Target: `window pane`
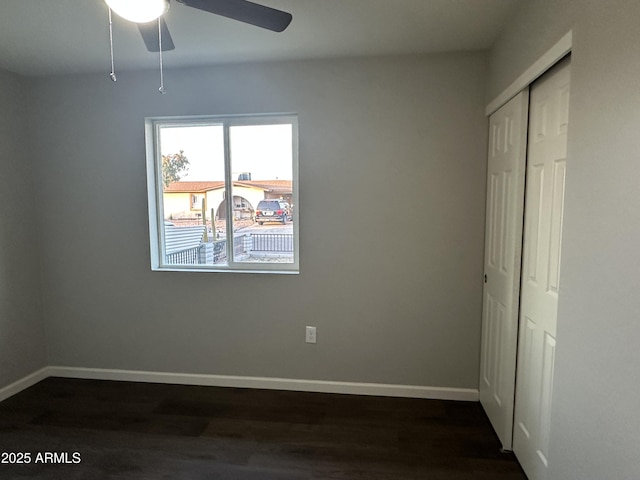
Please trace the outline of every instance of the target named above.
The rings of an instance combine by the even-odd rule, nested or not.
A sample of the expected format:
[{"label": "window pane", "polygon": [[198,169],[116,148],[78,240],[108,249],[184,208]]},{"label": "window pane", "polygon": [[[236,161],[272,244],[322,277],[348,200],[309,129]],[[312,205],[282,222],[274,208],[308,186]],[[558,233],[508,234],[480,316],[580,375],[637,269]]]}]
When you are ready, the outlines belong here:
[{"label": "window pane", "polygon": [[161,262],[166,265],[226,265],[226,224],[224,214],[225,182],[224,155],[224,138],[222,125],[183,125],[179,126],[162,126],[159,131],[162,166],[162,182],[163,186],[162,207],[164,222],[164,246]]},{"label": "window pane", "polygon": [[252,263],[293,263],[294,259],[293,172],[293,146],[292,142],[293,128],[291,124],[278,124],[274,125],[253,125],[231,126],[229,132],[230,140],[231,168],[233,200],[232,209],[232,220],[234,241],[233,258],[235,262]]},{"label": "window pane", "polygon": [[237,271],[291,273],[298,273],[297,230],[297,159],[297,118],[293,116],[209,117],[146,119],[148,153],[147,160],[148,171],[152,269],[161,270]]}]

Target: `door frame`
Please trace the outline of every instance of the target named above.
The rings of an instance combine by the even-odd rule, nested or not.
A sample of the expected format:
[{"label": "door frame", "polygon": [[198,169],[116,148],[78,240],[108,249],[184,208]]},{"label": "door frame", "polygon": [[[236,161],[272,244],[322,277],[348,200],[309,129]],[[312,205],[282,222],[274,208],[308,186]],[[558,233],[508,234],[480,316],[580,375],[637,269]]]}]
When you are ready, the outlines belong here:
[{"label": "door frame", "polygon": [[489,103],[485,109],[485,115],[488,117],[495,112],[524,89],[528,87],[538,78],[571,52],[573,44],[573,33],[570,29],[562,38],[529,67],[511,84],[493,100]]}]

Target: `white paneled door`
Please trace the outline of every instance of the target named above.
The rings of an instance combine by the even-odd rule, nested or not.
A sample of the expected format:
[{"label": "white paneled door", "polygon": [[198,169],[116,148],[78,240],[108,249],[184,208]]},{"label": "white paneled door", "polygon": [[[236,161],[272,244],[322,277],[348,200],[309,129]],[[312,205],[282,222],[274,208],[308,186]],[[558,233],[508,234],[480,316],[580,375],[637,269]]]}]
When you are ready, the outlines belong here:
[{"label": "white paneled door", "polygon": [[549,455],[550,412],[552,396],[559,283],[559,274],[564,200],[570,78],[570,59],[565,59],[531,86],[524,232],[519,335],[513,449],[528,477],[532,480],[546,479]]},{"label": "white paneled door", "polygon": [[517,346],[520,275],[527,135],[527,122],[529,95],[527,89],[519,94],[491,116],[490,123],[487,184],[487,208],[486,213],[483,306],[480,393],[480,400],[505,450],[511,450],[512,441],[515,379]]}]

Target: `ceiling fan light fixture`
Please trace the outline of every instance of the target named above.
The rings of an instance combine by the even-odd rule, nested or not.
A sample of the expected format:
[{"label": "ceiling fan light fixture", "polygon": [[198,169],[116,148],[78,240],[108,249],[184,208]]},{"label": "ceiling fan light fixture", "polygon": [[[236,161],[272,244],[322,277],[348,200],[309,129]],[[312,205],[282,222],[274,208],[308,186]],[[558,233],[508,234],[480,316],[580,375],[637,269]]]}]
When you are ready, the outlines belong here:
[{"label": "ceiling fan light fixture", "polygon": [[137,23],[146,23],[155,20],[164,14],[169,8],[169,0],[104,0],[109,8],[118,15],[127,20]]}]

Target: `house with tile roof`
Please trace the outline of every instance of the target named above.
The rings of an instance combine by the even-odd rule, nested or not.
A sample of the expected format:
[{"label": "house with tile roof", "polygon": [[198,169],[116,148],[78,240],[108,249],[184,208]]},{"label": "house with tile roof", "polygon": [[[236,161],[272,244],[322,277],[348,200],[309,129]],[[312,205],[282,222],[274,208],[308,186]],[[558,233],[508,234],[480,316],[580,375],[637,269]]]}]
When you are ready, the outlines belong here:
[{"label": "house with tile roof", "polygon": [[[220,181],[178,181],[170,184],[163,190],[164,210],[165,219],[194,218],[202,211],[203,200],[207,211],[214,207],[216,218],[221,219],[226,217],[224,182]],[[282,199],[292,204],[292,180],[246,180],[246,181],[233,181],[233,211],[236,219],[253,217],[257,203],[264,199]]]}]

